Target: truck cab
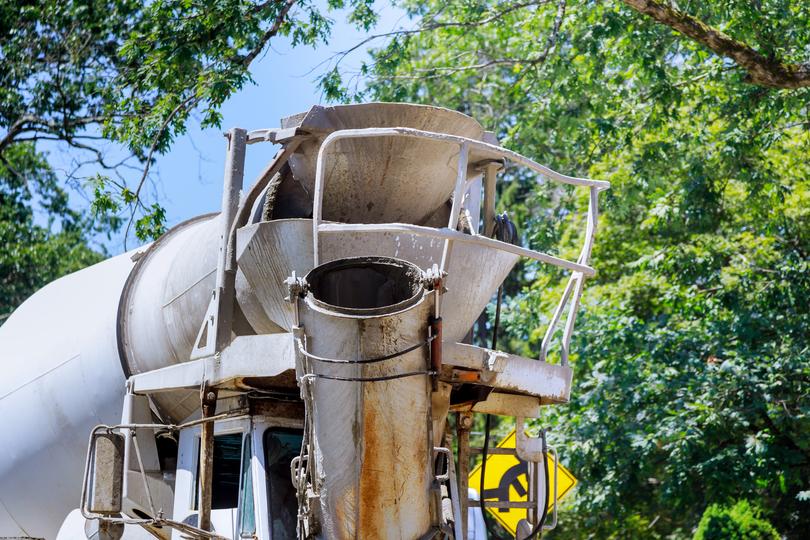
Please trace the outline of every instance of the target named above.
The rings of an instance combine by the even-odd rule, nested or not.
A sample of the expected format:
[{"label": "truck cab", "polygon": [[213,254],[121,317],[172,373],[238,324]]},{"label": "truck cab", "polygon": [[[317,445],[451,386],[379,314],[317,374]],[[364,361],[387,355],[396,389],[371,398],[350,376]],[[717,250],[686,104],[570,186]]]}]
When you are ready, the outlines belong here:
[{"label": "truck cab", "polygon": [[[224,420],[215,423],[214,430],[211,517],[211,530],[227,538],[295,539],[296,534],[298,504],[290,472],[290,463],[300,452],[303,433],[301,420],[257,412],[246,417]],[[174,520],[196,526],[199,509],[199,464],[201,427],[191,427],[180,431],[173,508]],[[172,537],[180,539],[183,533],[175,529]]]}]

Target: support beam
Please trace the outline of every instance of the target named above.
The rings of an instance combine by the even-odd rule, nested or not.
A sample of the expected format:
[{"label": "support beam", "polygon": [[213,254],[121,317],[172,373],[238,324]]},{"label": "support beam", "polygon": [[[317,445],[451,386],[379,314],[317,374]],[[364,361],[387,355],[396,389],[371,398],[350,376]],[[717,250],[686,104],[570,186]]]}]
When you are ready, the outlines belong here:
[{"label": "support beam", "polygon": [[455,518],[460,521],[462,535],[460,540],[467,540],[469,504],[468,503],[469,496],[468,492],[469,462],[470,457],[469,448],[469,441],[470,433],[473,423],[472,413],[467,412],[457,413],[456,419],[458,450],[458,470],[457,474],[458,484],[458,491],[460,503],[460,515]]},{"label": "support beam", "polygon": [[[199,462],[200,466],[200,491],[199,520],[198,525],[201,530],[211,531],[211,511],[212,501],[214,438],[214,421],[203,422],[201,429],[201,437]],[[205,387],[202,393],[202,419],[209,418],[215,415],[216,410],[217,394],[216,390]]]},{"label": "support beam", "polygon": [[502,166],[499,162],[491,161],[486,166],[484,180],[484,228],[483,233],[487,238],[491,238],[494,230],[496,210],[496,194],[497,172]]}]

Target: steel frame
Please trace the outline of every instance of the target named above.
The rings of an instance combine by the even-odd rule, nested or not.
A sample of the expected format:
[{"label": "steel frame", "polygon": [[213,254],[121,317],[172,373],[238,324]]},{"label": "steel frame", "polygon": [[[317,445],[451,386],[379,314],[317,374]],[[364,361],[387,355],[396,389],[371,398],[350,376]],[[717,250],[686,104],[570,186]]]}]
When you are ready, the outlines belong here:
[{"label": "steel frame", "polygon": [[[564,175],[508,149],[482,141],[459,136],[408,128],[381,128],[349,129],[334,131],[324,139],[318,153],[313,201],[313,253],[315,266],[319,264],[319,239],[321,233],[330,234],[345,232],[394,232],[440,238],[445,242],[439,271],[446,271],[454,242],[467,242],[512,253],[570,271],[571,275],[551,319],[541,345],[539,360],[546,361],[551,343],[566,307],[568,311],[560,342],[560,364],[568,365],[571,339],[585,279],[595,275],[595,270],[589,265],[598,219],[598,193],[610,187],[609,182]],[[452,205],[447,227],[437,229],[402,223],[364,224],[324,223],[322,214],[327,150],[339,140],[372,137],[403,137],[427,139],[458,145],[457,177],[453,192]],[[494,212],[494,189],[497,171],[505,159],[558,183],[589,189],[589,199],[585,238],[577,261],[571,261],[476,234],[468,235],[455,230],[462,207],[462,197],[471,180],[468,170],[471,155],[477,159],[475,163],[481,167],[472,174],[472,181],[484,173],[484,216],[491,217]],[[297,128],[256,130],[249,132],[235,127],[227,133],[228,149],[222,206],[225,215],[221,255],[217,271],[217,288],[213,294],[211,305],[201,328],[193,358],[208,356],[221,351],[230,332],[232,318],[227,307],[233,304],[233,277],[236,271],[236,231],[247,222],[250,210],[272,177],[296,150],[299,145],[309,134]],[[246,146],[261,142],[269,142],[284,145],[267,166],[240,205],[238,196],[242,183]]]}]

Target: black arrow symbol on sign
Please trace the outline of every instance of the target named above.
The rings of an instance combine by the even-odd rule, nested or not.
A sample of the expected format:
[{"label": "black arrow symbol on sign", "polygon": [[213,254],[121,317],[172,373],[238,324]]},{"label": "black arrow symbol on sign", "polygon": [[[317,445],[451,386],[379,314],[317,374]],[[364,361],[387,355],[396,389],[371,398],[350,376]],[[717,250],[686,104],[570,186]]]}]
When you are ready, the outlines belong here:
[{"label": "black arrow symbol on sign", "polygon": [[[517,494],[522,497],[527,495],[527,491],[519,481],[519,477],[528,473],[527,462],[521,461],[513,466],[504,473],[501,478],[498,487],[485,489],[482,496],[484,500],[495,498],[498,502],[509,502],[509,488],[512,487],[516,490]],[[497,512],[502,513],[508,512],[512,509],[506,508],[499,508]]]}]

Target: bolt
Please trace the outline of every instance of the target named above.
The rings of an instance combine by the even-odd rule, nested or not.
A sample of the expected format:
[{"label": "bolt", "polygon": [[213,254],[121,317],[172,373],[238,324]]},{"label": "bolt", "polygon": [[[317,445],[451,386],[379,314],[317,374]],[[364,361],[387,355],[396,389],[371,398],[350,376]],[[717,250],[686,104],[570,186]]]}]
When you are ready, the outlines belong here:
[{"label": "bolt", "polygon": [[214,401],[216,397],[215,393],[213,392],[208,392],[207,396],[206,397],[208,401]]}]

